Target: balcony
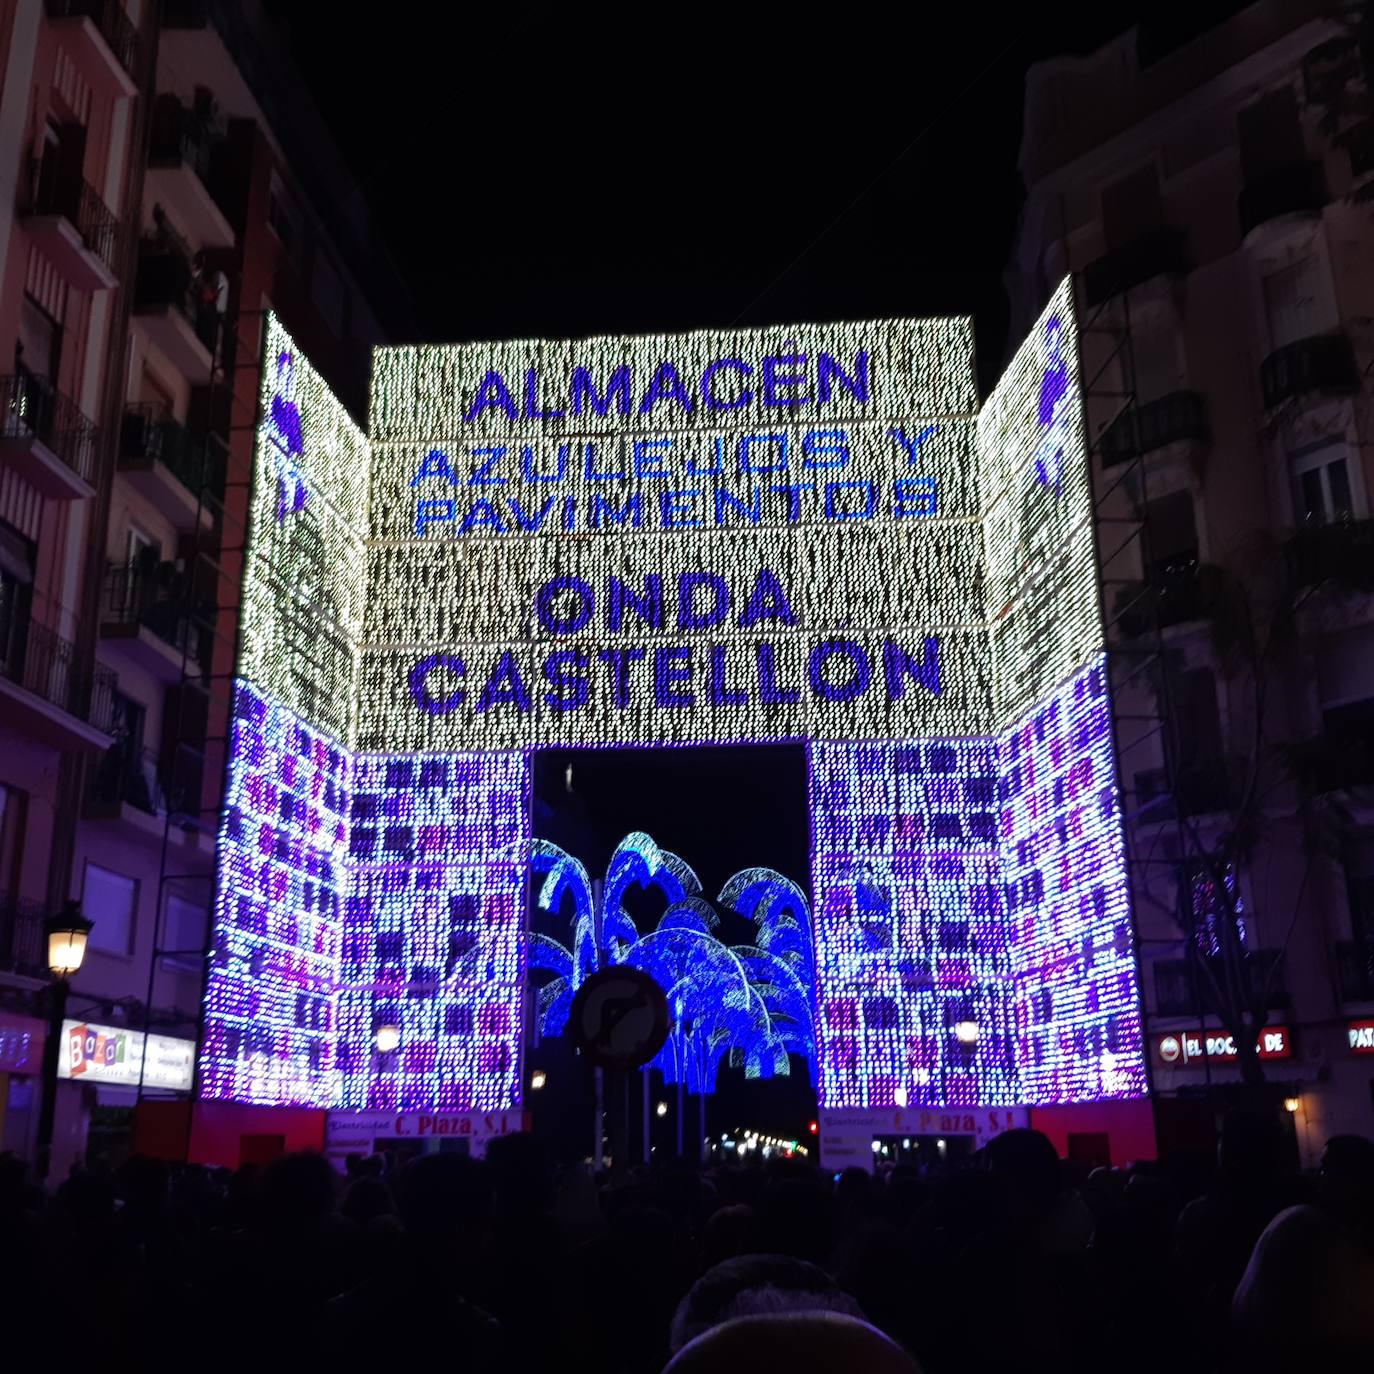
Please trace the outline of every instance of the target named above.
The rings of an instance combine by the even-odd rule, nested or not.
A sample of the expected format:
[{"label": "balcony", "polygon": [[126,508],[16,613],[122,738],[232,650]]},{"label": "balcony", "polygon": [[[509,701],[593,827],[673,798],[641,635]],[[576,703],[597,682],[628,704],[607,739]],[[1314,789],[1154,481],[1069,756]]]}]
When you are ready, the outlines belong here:
[{"label": "balcony", "polygon": [[1121,247],[1111,250],[1088,265],[1083,273],[1085,303],[1090,307],[1096,306],[1123,292],[1141,285],[1159,276],[1183,276],[1189,271],[1184,230],[1159,227]]},{"label": "balcony", "polygon": [[1368,119],[1345,131],[1340,137],[1339,142],[1345,149],[1349,158],[1352,176],[1357,179],[1362,177],[1374,170],[1374,119]]},{"label": "balcony", "polygon": [[1351,343],[1343,333],[1314,336],[1296,341],[1268,355],[1261,364],[1260,378],[1265,408],[1271,409],[1292,398],[1315,393],[1351,394],[1359,389],[1359,379]]},{"label": "balcony", "polygon": [[1223,758],[1186,764],[1179,767],[1172,777],[1169,769],[1161,767],[1136,772],[1133,777],[1133,817],[1139,821],[1152,824],[1184,817],[1193,817],[1224,812],[1232,807],[1236,795],[1232,782],[1233,768],[1228,760]]},{"label": "balcony", "polygon": [[190,254],[166,232],[145,239],[141,242],[133,309],[136,322],[171,363],[194,383],[209,381],[219,318],[211,303],[203,301],[196,289]]},{"label": "balcony", "polygon": [[163,836],[168,808],[168,800],[161,781],[158,757],[151,751],[131,746],[127,741],[119,741],[108,751],[93,775],[86,808],[87,819],[118,822],[145,836],[158,839]]},{"label": "balcony", "polygon": [[99,663],[88,669],[81,667],[76,647],[33,619],[30,611],[11,602],[0,602],[0,719],[16,731],[61,749],[95,749],[108,747],[116,676]]},{"label": "balcony", "polygon": [[1191,622],[1210,619],[1221,602],[1223,575],[1219,568],[1198,562],[1195,557],[1178,557],[1155,568],[1146,581],[1125,586],[1118,593],[1115,608],[1118,628],[1126,639],[1139,639],[1156,629],[1163,630]]},{"label": "balcony", "polygon": [[152,137],[146,181],[147,192],[159,203],[173,208],[177,221],[202,248],[231,248],[235,242],[234,232],[209,190],[212,164],[216,149],[224,144],[224,125],[211,108],[195,109],[185,106],[174,94],[166,93],[158,96],[154,110]]},{"label": "balcony", "polygon": [[1364,728],[1344,728],[1329,724],[1320,735],[1293,745],[1288,750],[1288,762],[1293,775],[1313,795],[1324,795],[1374,787],[1374,740]]},{"label": "balcony", "polygon": [[121,224],[90,185],[66,169],[54,152],[32,162],[26,194],[21,199],[20,212],[30,239],[73,289],[87,293],[110,290],[117,284],[123,235]]},{"label": "balcony", "polygon": [[1374,944],[1366,940],[1336,942],[1333,947],[1339,1001],[1344,1002],[1374,1002]]},{"label": "balcony", "polygon": [[1206,407],[1203,396],[1189,391],[1181,391],[1126,409],[1103,433],[1100,440],[1100,452],[1104,468],[1116,466],[1175,443],[1204,443],[1208,438]]},{"label": "balcony", "polygon": [[210,628],[214,611],[209,607],[193,613],[187,575],[170,562],[143,566],[113,565],[108,568],[102,590],[100,634],[105,652],[120,656],[167,685],[178,683],[184,675],[197,676],[208,670],[213,637]]},{"label": "balcony", "polygon": [[0,378],[0,460],[15,470],[43,496],[60,500],[80,500],[93,496],[98,468],[98,431],[77,407],[55,390],[47,380],[28,372]]},{"label": "balcony", "polygon": [[1273,171],[1243,186],[1238,201],[1241,237],[1248,240],[1254,230],[1275,220],[1319,215],[1328,200],[1322,166],[1314,161],[1302,161]]},{"label": "balcony", "polygon": [[151,405],[127,408],[123,418],[118,470],[130,485],[140,492],[180,531],[213,528],[213,508],[222,499],[224,479],[224,454],[216,440],[194,436],[176,421],[162,417]]},{"label": "balcony", "polygon": [[72,60],[89,83],[110,95],[129,97],[136,95],[140,53],[138,33],[119,0],[47,0],[46,7],[49,20],[64,31]]},{"label": "balcony", "polygon": [[47,943],[43,925],[47,912],[41,903],[17,898],[0,899],[0,973],[27,979],[37,979],[47,982],[50,977],[47,960]]},{"label": "balcony", "polygon": [[[1220,1011],[1212,989],[1213,979],[1208,977],[1199,954],[1179,959],[1156,960],[1153,965],[1155,989],[1155,1014],[1162,1016],[1178,1017],[1203,1015],[1218,1016]],[[1283,951],[1261,949],[1241,957],[1238,970],[1240,998],[1251,1005],[1262,1000],[1266,1011],[1286,1011],[1291,1001],[1286,984],[1286,966]],[[1213,968],[1214,980],[1224,988],[1229,985],[1222,959],[1216,959]]]},{"label": "balcony", "polygon": [[1374,592],[1374,520],[1365,519],[1310,524],[1300,529],[1287,542],[1284,549],[1289,587],[1292,593],[1328,582],[1344,589]]}]

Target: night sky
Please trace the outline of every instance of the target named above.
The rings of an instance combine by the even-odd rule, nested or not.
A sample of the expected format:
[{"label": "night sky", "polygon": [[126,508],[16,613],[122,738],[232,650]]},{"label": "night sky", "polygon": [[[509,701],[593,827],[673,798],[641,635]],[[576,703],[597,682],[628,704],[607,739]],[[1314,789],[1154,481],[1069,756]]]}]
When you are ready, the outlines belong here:
[{"label": "night sky", "polygon": [[[341,20],[337,0],[266,0],[303,78],[358,179],[387,248],[410,286],[414,338],[441,342],[944,314],[975,316],[980,384],[986,393],[1006,358],[1007,302],[1001,283],[1022,196],[1016,164],[1026,66],[1059,53],[1087,52],[1131,25],[1137,6],[1102,3],[1088,17],[1064,6],[705,6],[395,5],[373,11],[365,25]],[[675,750],[546,756],[538,768],[538,830],[573,846],[595,874],[626,829],[643,828],[695,865],[710,896],[733,870],[750,863],[776,865],[809,889],[805,762],[799,746],[772,750]],[[1148,39],[1163,47],[1183,41],[1238,5],[1155,6]],[[797,1134],[811,1109],[804,1094],[756,1096],[747,1126]],[[573,762],[573,795],[564,788],[567,762]]]}]

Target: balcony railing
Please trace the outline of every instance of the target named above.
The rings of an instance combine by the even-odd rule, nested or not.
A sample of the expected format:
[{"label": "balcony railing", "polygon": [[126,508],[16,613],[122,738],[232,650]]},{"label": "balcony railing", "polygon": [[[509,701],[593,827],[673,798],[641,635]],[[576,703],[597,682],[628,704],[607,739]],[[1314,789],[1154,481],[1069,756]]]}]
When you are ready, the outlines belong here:
[{"label": "balcony railing", "polygon": [[1360,177],[1374,169],[1374,119],[1368,119],[1350,128],[1341,135],[1340,142],[1347,151],[1353,176]]},{"label": "balcony railing", "polygon": [[1221,570],[1213,565],[1199,563],[1195,558],[1181,557],[1155,568],[1145,582],[1124,586],[1116,597],[1117,623],[1124,637],[1135,639],[1147,635],[1155,627],[1163,629],[1192,621],[1207,619],[1214,613],[1221,595]]},{"label": "balcony railing", "polygon": [[154,109],[150,159],[154,165],[175,165],[179,163],[189,166],[208,189],[214,148],[226,137],[222,120],[188,107],[173,93],[165,93],[158,96]]},{"label": "balcony railing", "polygon": [[135,311],[171,308],[179,312],[191,326],[197,338],[213,355],[219,318],[212,304],[202,300],[195,288],[194,274],[190,258],[168,233],[143,238],[140,247],[134,302]]},{"label": "balcony railing", "polygon": [[1289,765],[1295,777],[1314,795],[1323,795],[1350,790],[1374,787],[1374,742],[1365,730],[1356,727],[1338,728],[1329,725],[1321,734],[1293,745],[1287,751]]},{"label": "balcony railing", "polygon": [[104,806],[130,805],[151,816],[165,816],[167,809],[167,800],[162,783],[158,756],[149,750],[133,747],[126,741],[118,741],[104,756],[92,779],[91,796],[93,801]]},{"label": "balcony railing", "polygon": [[0,675],[74,717],[107,732],[112,725],[115,673],[97,663],[89,669],[81,667],[75,646],[32,619],[31,612],[10,602],[0,602]]},{"label": "balcony railing", "polygon": [[121,429],[121,457],[128,459],[147,459],[159,461],[197,498],[207,492],[218,499],[223,496],[224,470],[224,454],[217,441],[194,435],[175,420],[164,418],[153,405],[126,408]]},{"label": "balcony railing", "polygon": [[1127,409],[1101,435],[1100,450],[1104,467],[1115,466],[1180,440],[1205,441],[1208,435],[1205,401],[1200,394],[1189,391],[1180,391]]},{"label": "balcony railing", "polygon": [[1314,336],[1296,341],[1268,355],[1261,364],[1260,375],[1264,406],[1272,408],[1293,397],[1313,392],[1349,393],[1358,390],[1359,382],[1353,351],[1347,336],[1338,333]]},{"label": "balcony railing", "polygon": [[1230,763],[1225,758],[1192,763],[1180,767],[1172,777],[1169,768],[1155,768],[1134,773],[1134,813],[1142,820],[1156,822],[1223,812],[1232,807],[1235,797]]},{"label": "balcony railing", "polygon": [[147,629],[165,644],[185,655],[188,661],[208,672],[213,638],[211,627],[213,608],[208,606],[196,612],[188,603],[187,575],[170,562],[147,566],[113,565],[107,569],[102,598],[101,623],[107,625],[139,626]]},{"label": "balcony railing", "polygon": [[47,13],[54,18],[89,18],[127,73],[136,77],[139,45],[137,30],[118,0],[47,0]]},{"label": "balcony railing", "polygon": [[1309,524],[1298,531],[1288,541],[1284,549],[1290,588],[1295,591],[1329,581],[1347,588],[1374,591],[1374,519]]},{"label": "balcony railing", "polygon": [[75,227],[85,246],[113,273],[119,273],[122,226],[94,189],[82,179],[66,174],[56,155],[49,153],[31,162],[30,189],[26,207],[29,214],[61,216]]},{"label": "balcony railing", "polygon": [[33,978],[47,979],[49,975],[45,935],[43,925],[47,913],[40,903],[18,898],[1,898],[0,903],[0,972]]},{"label": "balcony railing", "polygon": [[[1153,966],[1156,1014],[1166,1016],[1219,1015],[1221,1010],[1212,989],[1214,981],[1224,988],[1232,985],[1220,958],[1212,966],[1213,977],[1209,978],[1199,955],[1181,959],[1157,960]],[[1261,949],[1241,957],[1235,972],[1244,1004],[1249,1006],[1262,999],[1266,1011],[1286,1010],[1291,1001],[1286,983],[1286,966],[1283,951]]]},{"label": "balcony railing", "polygon": [[1171,228],[1159,228],[1103,255],[1088,265],[1083,272],[1085,301],[1088,306],[1095,306],[1124,291],[1140,285],[1160,275],[1184,275],[1189,269],[1184,231]]},{"label": "balcony railing", "polygon": [[1366,940],[1336,942],[1334,951],[1339,997],[1342,1002],[1374,1001],[1374,942]]},{"label": "balcony railing", "polygon": [[1298,214],[1308,215],[1320,212],[1327,200],[1325,181],[1321,165],[1313,161],[1303,161],[1279,169],[1246,184],[1241,190],[1238,206],[1242,238],[1261,224],[1283,215]]},{"label": "balcony railing", "polygon": [[98,453],[98,432],[93,424],[73,403],[56,391],[46,379],[29,372],[0,378],[0,437],[7,439],[37,439],[81,479],[94,486],[96,478]]}]

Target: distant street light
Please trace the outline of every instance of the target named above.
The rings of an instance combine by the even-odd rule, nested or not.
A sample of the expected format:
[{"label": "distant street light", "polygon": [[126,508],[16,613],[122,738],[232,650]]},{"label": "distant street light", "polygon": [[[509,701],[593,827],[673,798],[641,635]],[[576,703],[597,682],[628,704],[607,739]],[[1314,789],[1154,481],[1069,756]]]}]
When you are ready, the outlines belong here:
[{"label": "distant street light", "polygon": [[375,1034],[375,1042],[377,1050],[381,1053],[391,1053],[397,1049],[401,1041],[401,1032],[399,1026],[389,1023],[377,1027]]},{"label": "distant street light", "polygon": [[541,1069],[535,1069],[531,1075],[530,1086],[533,1091],[537,1091],[541,1090],[545,1087],[547,1080],[547,1076],[545,1071]]},{"label": "distant street light", "polygon": [[957,1023],[954,1028],[956,1038],[959,1043],[967,1046],[977,1044],[979,1037],[979,1028],[977,1022],[970,1020],[964,1020]]},{"label": "distant street light", "polygon": [[49,988],[49,1018],[44,1048],[43,1091],[37,1135],[36,1161],[39,1180],[45,1180],[49,1171],[65,1013],[71,980],[82,966],[93,922],[85,917],[78,902],[69,899],[59,912],[44,921],[48,964],[52,978]]},{"label": "distant street light", "polygon": [[668,1113],[668,1102],[661,1100],[656,1104],[656,1115],[660,1118],[666,1117]]}]

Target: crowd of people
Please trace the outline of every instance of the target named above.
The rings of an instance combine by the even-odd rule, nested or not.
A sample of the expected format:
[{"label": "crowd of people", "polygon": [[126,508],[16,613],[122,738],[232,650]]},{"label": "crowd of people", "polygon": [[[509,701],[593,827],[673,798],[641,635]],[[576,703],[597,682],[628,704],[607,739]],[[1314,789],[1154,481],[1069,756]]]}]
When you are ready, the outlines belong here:
[{"label": "crowd of people", "polygon": [[857,1169],[830,1176],[796,1159],[703,1170],[682,1162],[651,1171],[596,1177],[583,1165],[552,1168],[542,1141],[526,1134],[492,1141],[484,1162],[455,1153],[349,1159],[346,1176],[317,1154],[284,1155],[264,1168],[220,1169],[133,1157],[116,1170],[79,1169],[50,1195],[33,1186],[22,1160],[0,1156],[0,1285],[13,1334],[22,1322],[43,1333],[65,1368],[265,1368],[288,1360],[302,1368],[596,1370],[606,1374],[693,1374],[697,1371],[965,1371],[997,1369],[1204,1371],[1374,1368],[1374,1142],[1350,1135],[1329,1141],[1319,1175],[1293,1172],[1274,1122],[1240,1114],[1226,1121],[1216,1161],[1178,1160],[1083,1172],[1060,1160],[1043,1134],[1017,1129],[994,1139],[969,1167],[932,1176],[902,1165],[876,1177]]}]

